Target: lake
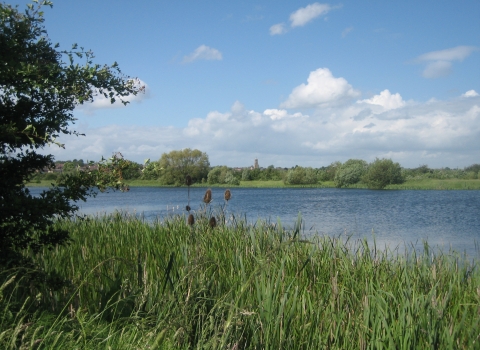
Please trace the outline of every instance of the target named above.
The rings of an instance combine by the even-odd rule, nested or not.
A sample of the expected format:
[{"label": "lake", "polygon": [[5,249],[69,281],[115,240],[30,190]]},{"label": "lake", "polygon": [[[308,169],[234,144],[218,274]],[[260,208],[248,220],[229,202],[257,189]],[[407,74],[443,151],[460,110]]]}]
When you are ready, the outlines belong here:
[{"label": "lake", "polygon": [[[422,241],[427,240],[430,246],[439,248],[446,253],[451,249],[477,258],[480,254],[480,191],[391,190],[377,191],[361,189],[281,188],[231,188],[232,197],[227,206],[228,213],[247,218],[248,223],[253,223],[260,219],[276,222],[280,219],[284,227],[292,228],[300,212],[304,223],[303,235],[307,236],[317,233],[321,235],[352,237],[351,239],[366,238],[371,243],[374,236],[378,247],[403,250],[406,246],[420,250],[424,247]],[[147,220],[162,219],[168,215],[184,214],[187,201],[187,188],[156,188],[134,187],[128,192],[99,193],[97,197],[79,203],[80,213],[98,215],[119,210],[144,216]],[[193,210],[199,210],[206,188],[190,188],[190,205]],[[223,205],[224,188],[212,188],[213,209]],[[30,188],[32,194],[39,194],[42,188]]]}]

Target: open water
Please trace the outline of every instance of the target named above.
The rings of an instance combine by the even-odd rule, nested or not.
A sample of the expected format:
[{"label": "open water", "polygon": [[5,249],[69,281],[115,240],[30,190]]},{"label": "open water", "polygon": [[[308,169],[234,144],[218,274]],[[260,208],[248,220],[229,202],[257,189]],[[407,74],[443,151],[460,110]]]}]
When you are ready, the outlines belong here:
[{"label": "open water", "polygon": [[[329,189],[309,188],[281,189],[231,188],[232,197],[227,206],[227,213],[246,218],[249,223],[254,223],[259,219],[276,223],[279,219],[284,227],[292,228],[300,212],[303,222],[303,235],[308,236],[314,234],[351,237],[350,239],[367,239],[370,243],[375,239],[378,248],[388,247],[393,250],[398,249],[402,252],[405,248],[421,250],[425,240],[430,246],[447,253],[452,250],[476,258],[480,257],[480,191],[390,190],[378,191],[359,189]],[[97,197],[79,203],[81,214],[100,215],[118,210],[142,216],[147,220],[161,219],[170,215],[184,215],[188,199],[187,188],[134,188],[127,192],[99,193]],[[200,210],[205,188],[190,188],[190,205],[193,210]],[[212,188],[214,209],[224,205],[223,195],[225,188]],[[37,194],[43,189],[31,187],[32,194]]]}]

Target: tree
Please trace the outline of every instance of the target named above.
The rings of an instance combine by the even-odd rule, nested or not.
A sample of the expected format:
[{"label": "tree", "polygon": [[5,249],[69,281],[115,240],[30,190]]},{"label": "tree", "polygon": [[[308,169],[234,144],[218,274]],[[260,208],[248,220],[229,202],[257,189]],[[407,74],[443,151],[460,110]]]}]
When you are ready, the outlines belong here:
[{"label": "tree", "polygon": [[340,166],[339,166],[335,174],[334,182],[336,187],[346,187],[350,185],[358,183],[366,172],[368,167],[368,163],[366,161],[357,159],[350,159]]},{"label": "tree", "polygon": [[295,168],[288,170],[284,182],[289,185],[310,184],[316,184],[318,180],[317,179],[317,175],[312,167],[304,168],[297,165]]},{"label": "tree", "polygon": [[225,178],[228,171],[228,167],[226,166],[217,166],[210,170],[207,176],[207,180],[208,184],[221,184],[225,183]]},{"label": "tree", "polygon": [[227,166],[217,166],[212,169],[208,174],[207,178],[207,182],[210,184],[220,184],[239,185],[240,183],[239,179],[237,178]]},{"label": "tree", "polygon": [[251,181],[252,179],[251,170],[248,168],[244,168],[242,171],[242,178],[241,176],[242,181]]},{"label": "tree", "polygon": [[367,186],[370,189],[384,189],[387,185],[392,184],[400,184],[404,182],[404,179],[402,175],[401,167],[399,163],[395,163],[390,159],[380,159],[376,158],[375,161],[370,164],[366,173],[363,177],[362,180]]},{"label": "tree", "polygon": [[[0,177],[2,181],[0,185],[0,267],[25,265],[28,261],[22,253],[27,248],[37,251],[43,247],[50,247],[68,242],[68,232],[52,227],[55,217],[69,217],[78,209],[74,202],[83,199],[92,194],[95,186],[102,190],[110,187],[121,188],[122,169],[125,163],[122,157],[115,156],[100,163],[98,170],[76,172],[63,176],[61,182],[36,198],[32,197],[25,183],[38,171],[54,167],[54,156],[41,154],[44,147],[56,144],[63,147],[55,140],[60,134],[81,135],[70,128],[74,122],[73,111],[79,105],[90,102],[99,95],[109,98],[112,103],[119,100],[125,104],[124,97],[141,91],[137,81],[122,74],[117,64],[99,66],[93,63],[93,53],[75,45],[68,51],[59,51],[59,44],[53,45],[48,38],[43,22],[42,6],[53,6],[49,0],[36,5],[29,4],[23,13],[17,8],[0,2]],[[76,60],[84,60],[81,66]]]},{"label": "tree", "polygon": [[184,183],[186,175],[190,175],[193,182],[201,182],[202,178],[206,178],[208,174],[210,166],[207,154],[197,149],[186,148],[182,150],[175,150],[168,153],[163,153],[158,163],[159,170],[161,175],[160,179],[163,184],[170,185],[177,184],[179,185]]}]

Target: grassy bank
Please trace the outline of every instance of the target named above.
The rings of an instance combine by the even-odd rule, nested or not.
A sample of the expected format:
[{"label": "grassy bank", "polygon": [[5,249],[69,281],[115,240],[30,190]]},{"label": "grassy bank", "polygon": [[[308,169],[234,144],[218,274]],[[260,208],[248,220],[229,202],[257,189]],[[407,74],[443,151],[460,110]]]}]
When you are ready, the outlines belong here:
[{"label": "grassy bank", "polygon": [[[433,179],[421,179],[417,180],[408,180],[404,183],[399,185],[390,185],[385,189],[390,189],[401,190],[405,189],[410,190],[480,190],[480,179],[471,179],[467,180],[461,179],[447,179],[443,180]],[[334,181],[326,181],[316,185],[285,185],[282,180],[277,181],[241,181],[239,186],[233,186],[222,184],[211,185],[207,184],[194,184],[193,187],[219,187],[223,188],[228,187],[257,188],[335,188]],[[165,187],[155,180],[132,180],[126,182],[132,187]],[[43,180],[35,183],[28,183],[28,187],[49,187],[52,181]],[[360,183],[349,187],[350,188],[366,188],[366,186]]]},{"label": "grassy bank", "polygon": [[419,180],[408,180],[404,183],[399,185],[391,185],[387,186],[387,189],[400,189],[423,190],[480,190],[480,179],[447,179],[443,180],[435,179],[421,179]]},{"label": "grassy bank", "polygon": [[424,254],[399,255],[389,251],[380,251],[364,242],[343,242],[335,238],[317,237],[309,241],[298,239],[298,229],[287,233],[280,224],[258,223],[251,225],[231,218],[225,226],[220,211],[217,215],[219,225],[213,228],[208,225],[209,215],[197,215],[194,226],[189,226],[183,216],[152,224],[121,215],[77,221],[60,221],[58,225],[72,232],[72,242],[66,247],[33,255],[38,265],[57,276],[57,281],[67,281],[66,285],[55,290],[40,282],[25,283],[35,275],[35,271],[3,271],[0,282],[0,348],[77,349],[183,349],[196,348],[219,349],[345,349],[478,348],[480,339],[480,270],[451,253],[431,255],[426,245]]}]

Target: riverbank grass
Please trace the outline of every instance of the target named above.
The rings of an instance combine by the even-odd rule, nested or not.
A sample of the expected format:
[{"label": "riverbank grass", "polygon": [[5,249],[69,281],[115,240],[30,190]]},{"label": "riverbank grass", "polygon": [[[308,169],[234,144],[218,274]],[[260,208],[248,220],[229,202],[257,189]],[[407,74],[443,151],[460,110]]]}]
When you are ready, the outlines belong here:
[{"label": "riverbank grass", "polygon": [[[249,224],[220,210],[213,212],[206,206],[196,213],[194,221],[180,215],[151,224],[124,214],[93,218],[58,221],[57,225],[72,232],[72,241],[68,246],[31,255],[38,266],[56,278],[47,283],[36,270],[2,271],[0,286],[0,349],[35,348],[40,349],[63,348],[95,349],[100,348],[190,349],[195,348],[224,349],[282,349],[451,348],[470,349],[480,347],[480,273],[476,262],[464,259],[454,252],[432,254],[426,243],[423,253],[402,254],[368,245],[366,241],[351,242],[329,237],[300,238],[301,221],[291,230],[285,230],[280,223],[261,222]],[[217,218],[217,226],[208,225],[212,215]]]},{"label": "riverbank grass", "polygon": [[[446,179],[442,180],[436,179],[419,179],[415,180],[407,180],[405,183],[397,185],[388,185],[385,189],[404,190],[480,190],[480,179]],[[335,188],[334,181],[327,181],[313,185],[285,185],[282,180],[272,181],[265,181],[257,180],[255,181],[241,181],[239,186],[234,186],[223,184],[216,184],[212,185],[206,184],[193,184],[192,187],[199,187],[203,188],[212,187],[218,187],[222,188],[229,187],[254,188]],[[162,185],[156,180],[131,180],[127,182],[130,187],[175,187]],[[27,187],[50,187],[52,181],[48,180],[42,180],[38,182],[27,183]],[[366,189],[367,187],[361,183],[349,186],[348,188],[359,188]]]}]

